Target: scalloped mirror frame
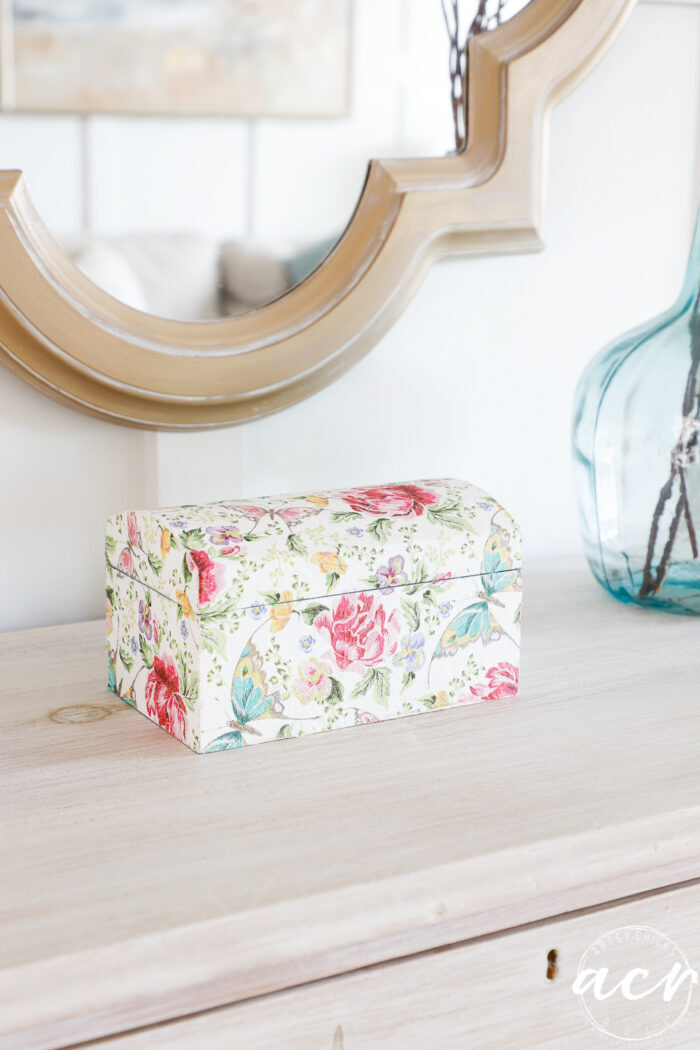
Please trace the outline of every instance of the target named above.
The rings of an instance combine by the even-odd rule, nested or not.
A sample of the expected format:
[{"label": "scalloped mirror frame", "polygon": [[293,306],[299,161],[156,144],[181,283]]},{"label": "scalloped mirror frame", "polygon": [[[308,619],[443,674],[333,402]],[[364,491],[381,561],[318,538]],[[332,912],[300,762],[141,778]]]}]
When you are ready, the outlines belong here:
[{"label": "scalloped mirror frame", "polygon": [[47,395],[106,420],[139,427],[174,430],[210,428],[257,418],[297,402],[331,383],[374,346],[405,307],[433,259],[449,253],[497,253],[539,250],[543,245],[542,229],[548,117],[553,105],[587,74],[615,37],[637,0],[532,0],[520,13],[493,31],[474,37],[469,44],[469,144],[461,154],[438,158],[371,162],[361,199],[342,238],[320,266],[298,286],[278,300],[247,314],[215,322],[182,322],[149,316],[117,301],[84,277],[60,250],[35,211],[21,172],[0,171],[0,356],[7,367]]}]

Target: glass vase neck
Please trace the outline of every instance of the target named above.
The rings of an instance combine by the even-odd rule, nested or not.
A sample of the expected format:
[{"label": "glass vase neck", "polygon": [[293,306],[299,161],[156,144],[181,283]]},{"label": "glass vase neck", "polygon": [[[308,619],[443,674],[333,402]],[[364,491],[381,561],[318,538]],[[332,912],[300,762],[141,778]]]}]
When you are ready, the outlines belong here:
[{"label": "glass vase neck", "polygon": [[695,299],[700,292],[700,206],[696,216],[693,236],[680,298],[685,302],[690,299]]}]

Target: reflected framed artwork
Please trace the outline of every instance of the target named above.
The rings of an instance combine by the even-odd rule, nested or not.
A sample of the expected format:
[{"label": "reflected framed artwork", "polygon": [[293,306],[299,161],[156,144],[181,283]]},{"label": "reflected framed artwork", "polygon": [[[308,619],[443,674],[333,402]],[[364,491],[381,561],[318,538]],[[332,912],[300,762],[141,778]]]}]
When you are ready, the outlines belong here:
[{"label": "reflected framed artwork", "polygon": [[351,0],[269,0],[264,5],[250,0],[15,0],[7,5],[2,21],[3,45],[2,108],[22,111],[144,114],[339,117],[348,113]]}]

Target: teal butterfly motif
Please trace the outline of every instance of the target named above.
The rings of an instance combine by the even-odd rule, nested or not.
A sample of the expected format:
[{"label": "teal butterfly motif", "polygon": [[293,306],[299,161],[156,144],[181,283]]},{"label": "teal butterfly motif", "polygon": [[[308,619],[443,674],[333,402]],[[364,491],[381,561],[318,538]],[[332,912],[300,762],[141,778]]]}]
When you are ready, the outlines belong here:
[{"label": "teal butterfly motif", "polygon": [[233,718],[229,720],[227,731],[218,737],[206,748],[207,752],[226,750],[244,746],[243,731],[259,735],[259,731],[249,724],[268,713],[278,702],[278,693],[269,693],[266,679],[262,669],[263,661],[255,646],[249,642],[242,651],[235,669],[232,681],[230,702]]},{"label": "teal butterfly motif", "polygon": [[493,611],[493,606],[504,606],[498,598],[498,594],[519,590],[521,586],[519,569],[514,566],[509,544],[510,538],[506,530],[493,522],[482,554],[481,580],[483,590],[476,596],[477,600],[466,607],[450,622],[441,635],[430,662],[457,653],[461,648],[480,640],[487,644],[502,638],[504,632]]}]

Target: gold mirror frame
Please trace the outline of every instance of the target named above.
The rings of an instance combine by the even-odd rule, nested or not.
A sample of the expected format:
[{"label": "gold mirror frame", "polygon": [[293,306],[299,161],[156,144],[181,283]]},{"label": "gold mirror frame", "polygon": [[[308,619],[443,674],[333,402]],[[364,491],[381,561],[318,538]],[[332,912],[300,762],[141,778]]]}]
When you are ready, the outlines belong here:
[{"label": "gold mirror frame", "polygon": [[541,248],[548,115],[555,103],[586,75],[614,38],[636,0],[533,0],[512,20],[471,40],[469,47],[469,144],[463,153],[442,158],[371,162],[361,199],[342,238],[320,266],[298,286],[278,300],[247,314],[215,322],[180,322],[150,316],[118,302],[83,276],[61,251],[35,211],[20,172],[0,171],[0,356],[6,366],[45,394],[98,417],[127,425],[172,430],[209,428],[256,418],[295,403],[329,384],[372,348],[405,307],[431,262],[441,254],[532,251]]}]

